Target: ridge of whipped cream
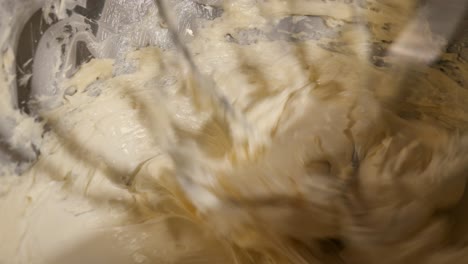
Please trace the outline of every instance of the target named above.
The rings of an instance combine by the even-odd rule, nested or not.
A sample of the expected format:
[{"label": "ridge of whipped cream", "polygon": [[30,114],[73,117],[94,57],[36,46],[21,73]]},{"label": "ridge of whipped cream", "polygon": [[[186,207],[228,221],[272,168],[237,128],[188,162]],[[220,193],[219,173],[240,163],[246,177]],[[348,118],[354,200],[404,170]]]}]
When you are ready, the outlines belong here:
[{"label": "ridge of whipped cream", "polygon": [[[58,82],[59,104],[39,110],[40,124],[2,104],[2,114],[12,113],[26,125],[12,125],[17,142],[27,142],[21,137],[37,138],[40,154],[31,168],[19,176],[12,172],[0,178],[0,211],[6,212],[0,219],[0,263],[58,264],[63,263],[353,263],[461,263],[468,253],[465,245],[468,233],[465,190],[468,168],[468,89],[435,67],[413,72],[404,84],[406,98],[396,106],[386,104],[379,91],[393,86],[378,80],[389,80],[391,68],[377,53],[378,63],[365,55],[369,48],[350,36],[358,36],[359,32],[333,34],[325,30],[324,36],[308,38],[299,32],[287,33],[280,22],[287,15],[301,15],[291,18],[295,24],[311,25],[342,29],[353,23],[352,13],[343,1],[318,1],[311,5],[299,0],[261,2],[244,0],[224,3],[222,15],[199,28],[188,46],[201,73],[210,79],[246,122],[251,135],[242,124],[233,122],[219,105],[202,97],[191,72],[180,65],[180,57],[176,51],[162,47],[146,47],[127,53],[124,61],[107,58],[94,59],[85,64],[71,77]],[[370,1],[365,11],[374,38],[385,43],[397,37],[414,9],[413,1]],[[468,74],[468,65],[453,54],[443,54],[441,58],[452,63],[465,79]],[[2,54],[4,65],[10,65],[14,57],[11,50]],[[0,80],[14,80],[2,70]],[[9,95],[6,84],[2,82],[0,91]],[[128,71],[120,72],[122,62]],[[312,19],[302,15],[317,15]],[[274,28],[272,21],[281,24]]]}]

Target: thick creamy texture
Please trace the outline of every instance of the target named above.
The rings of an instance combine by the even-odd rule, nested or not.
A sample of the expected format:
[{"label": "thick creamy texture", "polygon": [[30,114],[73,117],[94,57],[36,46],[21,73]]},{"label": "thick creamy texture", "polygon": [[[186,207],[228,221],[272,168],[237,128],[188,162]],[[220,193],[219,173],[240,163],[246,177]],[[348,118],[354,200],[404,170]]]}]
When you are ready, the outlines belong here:
[{"label": "thick creamy texture", "polygon": [[[189,70],[180,65],[180,58],[175,51],[149,47],[126,54],[126,63],[110,59],[95,59],[86,64],[71,78],[61,82],[59,88],[64,91],[60,106],[39,112],[47,129],[43,136],[39,158],[32,168],[19,177],[15,175],[0,177],[0,211],[5,212],[0,219],[0,263],[123,263],[418,263],[462,263],[468,254],[465,244],[468,237],[465,188],[468,170],[468,137],[464,136],[468,122],[468,90],[444,73],[434,68],[412,72],[404,87],[404,101],[388,104],[386,89],[393,89],[390,69],[376,67],[368,61],[369,46],[360,45],[364,32],[343,30],[342,35],[296,41],[270,40],[266,32],[273,32],[271,22],[290,14],[324,16],[324,23],[331,28],[347,26],[353,14],[345,3],[294,1],[270,1],[257,6],[256,1],[243,0],[225,4],[223,15],[201,27],[189,45],[198,69],[215,83],[214,88],[225,97],[237,112],[235,117],[227,113],[221,102],[205,95]],[[404,27],[413,7],[410,1],[398,1],[391,5],[373,1],[363,14],[371,21],[373,36],[379,40],[393,41]],[[467,64],[446,53],[443,58],[453,61],[462,76],[468,76]],[[115,75],[118,63],[132,65],[130,72]],[[264,32],[242,39],[243,32],[260,30]],[[34,124],[24,121],[31,127],[18,127],[24,137]],[[384,30],[380,25],[391,22],[392,30]]]}]

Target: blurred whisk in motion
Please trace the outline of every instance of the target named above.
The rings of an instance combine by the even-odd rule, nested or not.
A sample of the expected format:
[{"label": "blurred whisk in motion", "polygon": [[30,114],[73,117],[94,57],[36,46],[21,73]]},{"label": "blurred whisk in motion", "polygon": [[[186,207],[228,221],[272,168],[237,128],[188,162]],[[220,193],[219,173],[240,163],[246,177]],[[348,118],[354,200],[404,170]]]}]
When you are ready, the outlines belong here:
[{"label": "blurred whisk in motion", "polygon": [[[384,263],[461,263],[468,255],[467,181],[468,177],[468,66],[467,1],[289,0],[236,0],[165,0],[109,1],[55,1],[34,14],[18,36],[15,111],[38,119],[47,127],[45,133],[57,143],[32,168],[58,172],[50,178],[59,179],[61,169],[46,163],[58,153],[93,169],[89,176],[98,170],[113,184],[126,191],[132,198],[132,212],[137,211],[145,230],[152,226],[154,241],[161,248],[169,248],[167,256],[147,255],[173,263]],[[0,131],[1,144],[10,144],[10,156],[20,159],[7,132]],[[155,228],[174,219],[178,220],[174,233]],[[78,193],[88,194],[90,179]],[[115,118],[101,127],[100,122],[109,116]],[[41,147],[34,145],[34,156],[39,155]],[[89,130],[100,132],[95,137]]]}]

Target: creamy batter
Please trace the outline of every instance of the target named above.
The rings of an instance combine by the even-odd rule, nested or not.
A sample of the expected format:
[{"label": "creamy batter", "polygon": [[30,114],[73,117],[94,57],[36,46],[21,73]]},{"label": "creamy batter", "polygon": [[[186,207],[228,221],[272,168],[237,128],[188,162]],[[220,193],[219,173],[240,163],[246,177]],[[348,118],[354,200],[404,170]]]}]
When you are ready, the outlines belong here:
[{"label": "creamy batter", "polygon": [[[39,110],[47,131],[42,135],[39,159],[22,175],[5,175],[0,181],[0,263],[280,263],[461,263],[468,257],[465,190],[468,168],[468,138],[465,134],[468,122],[468,89],[436,68],[412,72],[404,87],[407,91],[403,100],[395,100],[382,90],[393,88],[390,67],[377,68],[368,58],[369,46],[360,42],[361,32],[347,31],[354,15],[345,2],[269,1],[257,5],[256,1],[225,2],[223,16],[204,24],[188,44],[200,71],[227,100],[235,111],[235,118],[217,100],[206,99],[189,69],[180,65],[180,57],[175,50],[152,47],[141,48],[127,54],[124,62],[111,59],[95,59],[82,66],[73,76],[60,82],[61,96],[57,107]],[[244,29],[272,32],[272,22],[291,14],[320,16],[328,28],[343,28],[342,34],[298,41],[272,40],[262,32],[240,44]],[[372,1],[364,12],[374,38],[386,41],[395,39],[413,10],[412,1],[400,1],[392,5],[384,1]],[[31,120],[26,118],[17,129],[24,135],[37,133]],[[446,54],[442,58],[452,60],[463,76],[468,76],[467,64]],[[116,74],[120,62],[131,66],[127,73]],[[392,21],[392,31],[379,26]]]}]

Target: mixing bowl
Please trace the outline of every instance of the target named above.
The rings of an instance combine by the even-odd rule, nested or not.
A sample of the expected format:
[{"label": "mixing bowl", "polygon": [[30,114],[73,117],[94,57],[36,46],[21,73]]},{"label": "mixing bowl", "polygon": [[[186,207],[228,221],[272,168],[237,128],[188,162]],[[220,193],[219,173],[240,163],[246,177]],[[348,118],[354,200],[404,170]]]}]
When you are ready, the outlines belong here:
[{"label": "mixing bowl", "polygon": [[[56,134],[58,149],[63,147],[64,156],[76,158],[78,164],[97,170],[101,170],[116,177],[99,179],[98,185],[107,180],[111,183],[103,190],[120,194],[119,198],[106,200],[106,191],[102,196],[88,197],[88,185],[92,185],[92,178],[83,187],[83,196],[99,205],[101,198],[109,205],[104,209],[116,214],[133,207],[126,204],[139,199],[153,201],[151,195],[160,191],[151,180],[135,187],[132,181],[144,168],[151,172],[153,168],[146,168],[148,156],[161,157],[159,149],[150,149],[146,154],[125,145],[128,136],[136,141],[145,133],[155,135],[145,124],[140,125],[150,131],[124,131],[130,129],[113,124],[93,124],[93,119],[68,121],[67,117],[85,109],[84,105],[115,114],[112,109],[91,104],[99,99],[100,91],[91,89],[101,83],[99,79],[93,80],[83,89],[89,96],[83,105],[77,104],[76,109],[62,108],[79,88],[62,85],[93,63],[113,64],[108,77],[121,77],[136,72],[136,67],[127,56],[134,50],[145,51],[144,47],[155,46],[165,54],[180,53],[168,27],[168,22],[160,18],[153,0],[84,0],[70,1],[48,0],[0,0],[0,155],[1,173],[11,178],[22,175],[43,154],[45,144],[48,156],[57,150],[42,142],[47,135]],[[400,108],[396,107],[399,117],[406,120],[430,120],[449,130],[466,131],[468,122],[462,114],[468,112],[468,106],[457,104],[457,96],[446,91],[453,88],[461,90],[466,88],[468,80],[465,66],[468,60],[468,20],[462,17],[463,7],[455,12],[453,6],[429,6],[422,12],[407,1],[309,1],[307,5],[299,5],[302,1],[275,1],[283,5],[270,5],[273,1],[238,0],[245,5],[264,5],[263,13],[258,13],[258,24],[245,24],[240,14],[238,22],[230,25],[219,39],[233,47],[253,46],[259,43],[282,43],[298,62],[307,65],[305,57],[309,56],[306,43],[316,45],[327,54],[327,59],[343,62],[343,66],[326,60],[313,63],[348,68],[355,61],[356,71],[340,72],[347,76],[359,76],[369,73],[360,71],[361,62],[382,76],[387,74],[398,84],[404,83],[409,89],[404,93],[405,99]],[[178,239],[185,242],[168,248],[175,251],[190,247],[196,250],[198,245],[184,240],[186,235],[204,233],[196,228],[188,228],[177,219],[172,227],[159,229],[157,221],[114,229],[93,230],[93,238],[74,245],[71,249],[58,252],[58,263],[73,261],[95,263],[143,263],[161,252],[136,252],[128,259],[127,251],[140,240],[165,248],[163,240],[167,238],[167,244]],[[211,0],[173,0],[168,3],[176,18],[176,33],[191,51],[197,38],[226,15],[226,8],[234,8],[225,1]],[[53,194],[67,190],[70,178],[86,181],[86,177],[73,171],[67,172],[65,176],[59,173],[60,167],[47,167],[47,158],[37,166],[41,169],[45,168],[53,180],[45,183],[44,193],[54,189]],[[80,217],[89,212],[74,208],[74,218],[69,219],[60,206],[66,198],[50,198],[52,206],[38,203],[43,210],[37,214],[42,215],[48,210],[59,219],[70,220],[62,226],[78,226]],[[50,113],[70,131],[78,124],[101,133],[90,147],[78,134],[57,132],[44,112]],[[251,63],[269,61],[258,49],[258,57],[241,53],[233,59]],[[332,251],[342,248],[342,240],[332,237],[318,244]],[[39,219],[33,230],[55,230],[57,222]],[[366,87],[373,91],[388,79],[374,80],[370,74]],[[150,118],[130,115],[122,114],[131,125]],[[153,80],[156,88],[170,86],[173,80]],[[222,69],[226,64],[217,63],[216,54],[212,57],[205,55],[205,60]],[[255,66],[247,65],[247,75],[261,75]],[[48,240],[45,247],[48,254],[59,246]],[[35,239],[29,239],[22,253],[27,256]],[[206,66],[197,64],[196,68],[210,78],[210,73]],[[208,255],[212,264],[222,262],[217,254]],[[261,78],[246,79],[246,83],[262,85]],[[203,245],[218,249],[221,245],[210,240]],[[13,189],[0,186],[0,198]],[[54,113],[54,109],[69,109],[66,115]],[[353,154],[353,166],[359,166],[359,157]],[[34,180],[24,189],[41,186]],[[128,241],[123,247],[120,240],[113,245],[115,237]],[[142,105],[134,99],[132,111]],[[36,197],[34,193],[26,198],[31,204]],[[92,133],[83,128],[81,132],[92,138]],[[225,72],[224,78],[228,84],[232,77]],[[289,69],[277,73],[283,79]],[[36,233],[25,232],[25,236],[34,238]],[[105,145],[106,140],[117,143],[113,146]],[[161,71],[174,70],[173,64]],[[297,85],[294,78],[290,78],[291,86]],[[51,231],[52,239],[61,235]],[[290,61],[284,60],[286,67],[292,66]],[[137,208],[145,212],[155,208]],[[298,237],[302,237],[301,230],[295,230]],[[190,56],[197,58],[200,54],[193,52]],[[423,22],[413,17],[424,16]],[[154,105],[167,102],[154,100]],[[328,81],[333,84],[334,79],[328,75]],[[159,61],[154,60],[155,68],[159,67]],[[278,64],[282,65],[282,57],[278,57]],[[189,255],[186,260],[198,260]],[[394,13],[382,12],[381,7]],[[41,247],[33,253],[40,255]],[[29,214],[26,220],[34,222]],[[320,84],[320,80],[308,80]],[[278,76],[269,76],[273,81]],[[325,111],[318,116],[327,116]],[[109,105],[122,107],[118,103]],[[118,137],[125,139],[111,141]],[[338,89],[331,84],[330,89]],[[137,187],[141,193],[135,194]],[[329,68],[333,72],[341,71]]]}]

